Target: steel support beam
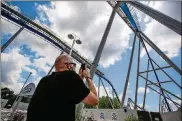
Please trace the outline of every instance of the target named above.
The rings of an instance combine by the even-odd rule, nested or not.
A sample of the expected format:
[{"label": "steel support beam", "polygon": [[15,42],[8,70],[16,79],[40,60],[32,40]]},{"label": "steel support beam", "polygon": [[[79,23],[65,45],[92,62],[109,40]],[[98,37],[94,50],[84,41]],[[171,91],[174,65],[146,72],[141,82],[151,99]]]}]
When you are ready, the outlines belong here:
[{"label": "steel support beam", "polygon": [[161,95],[159,95],[159,114],[161,112],[160,107],[161,109]]},{"label": "steel support beam", "polygon": [[[150,56],[144,42],[140,37],[141,41],[141,42],[143,46],[144,47],[147,54],[149,60],[152,67],[152,68],[154,71],[154,73],[159,84],[159,87],[162,88],[160,84],[160,82],[157,74],[155,70],[154,70],[154,66],[150,58]],[[165,97],[164,98],[164,99],[168,107],[168,109],[171,113],[171,110],[168,102]],[[163,95],[165,94],[164,93],[162,89],[161,91]]]},{"label": "steel support beam", "polygon": [[[145,86],[144,96],[143,101],[143,109],[145,109],[145,104],[146,98],[147,86],[148,85],[147,82],[149,81],[146,81]],[[149,64],[150,64],[148,59],[147,70],[148,71],[149,69]],[[148,72],[147,73],[146,77],[148,80]],[[139,76],[139,75],[138,74],[138,76]]]},{"label": "steel support beam", "polygon": [[108,22],[104,33],[101,41],[99,46],[95,57],[90,70],[90,75],[92,79],[93,79],[95,72],[99,62],[100,58],[106,42],[108,35],[110,31],[110,29],[112,25],[116,12],[116,11],[120,4],[120,3],[119,1],[113,9],[110,17],[110,18]]},{"label": "steel support beam", "polygon": [[110,104],[111,102],[112,109],[114,109],[114,104],[112,100],[110,98],[107,92],[107,90],[106,90],[102,80],[100,80],[102,85],[103,86],[107,96],[109,99]]},{"label": "steel support beam", "polygon": [[[160,82],[160,84],[162,83],[174,82],[172,81],[162,81],[164,82]],[[146,84],[149,86],[150,85],[154,85],[152,84]],[[159,84],[159,83],[153,83],[155,84]]]},{"label": "steel support beam", "polygon": [[[165,92],[166,96],[172,100],[170,96]],[[179,107],[173,102],[173,103],[176,107],[177,108]]]},{"label": "steel support beam", "polygon": [[118,95],[114,87],[110,81],[102,75],[99,76],[106,81],[112,88],[112,90],[113,90],[118,101],[120,105],[120,108],[123,108],[123,106],[122,106]]},{"label": "steel support beam", "polygon": [[153,71],[155,70],[155,71],[163,69],[170,68],[172,66],[164,66],[166,67],[157,68],[153,70],[154,69],[145,71],[142,72],[139,72],[139,74],[140,74]]},{"label": "steel support beam", "polygon": [[[101,78],[99,76],[98,87],[98,98],[99,100],[100,92],[100,84]],[[99,103],[98,101],[97,110],[99,107]]]},{"label": "steel support beam", "polygon": [[159,22],[172,30],[180,35],[182,35],[181,29],[182,27],[182,23],[162,13],[156,10],[141,3],[136,1],[128,1],[128,3],[132,5],[138,9],[151,17]]},{"label": "steel support beam", "polygon": [[[31,76],[32,72],[29,73],[28,77],[27,77],[26,81],[24,83],[18,95],[17,95],[17,98],[15,99],[15,102],[13,103],[13,105],[12,105],[12,112],[10,113],[10,115],[8,119],[11,121],[12,121],[15,115],[16,110],[21,100],[22,100],[23,96],[20,96],[20,94],[21,94],[29,78]],[[16,100],[18,101],[16,102]],[[18,99],[18,100],[17,100]]]},{"label": "steel support beam", "polygon": [[[149,82],[162,90],[170,94],[176,98],[178,98],[180,100],[182,100],[182,99],[174,94],[163,88],[157,85],[151,81],[140,75],[138,75]],[[149,86],[148,85],[148,87],[149,87]],[[164,95],[164,94],[163,93],[163,95]]]},{"label": "steel support beam", "polygon": [[155,65],[157,65],[159,69],[161,69],[166,75],[167,77],[168,75],[168,79],[169,77],[172,81],[173,82],[182,90],[182,87],[174,80],[172,80],[174,79],[170,77],[158,64],[152,59],[151,59]]},{"label": "steel support beam", "polygon": [[182,71],[167,57],[153,42],[142,32],[140,32],[139,37],[141,34],[141,36],[147,44],[151,46],[165,61],[175,70],[181,75],[182,75]]},{"label": "steel support beam", "polygon": [[[134,106],[134,109],[137,109],[137,96],[138,96],[138,79],[139,79],[139,76],[138,76],[139,75],[139,68],[140,68],[140,40],[139,41],[138,43],[139,43],[139,47],[138,47],[138,64],[137,64],[136,90],[135,90],[135,106]],[[140,39],[140,38],[139,38]]]},{"label": "steel support beam", "polygon": [[135,34],[134,39],[132,47],[132,52],[131,53],[129,65],[127,75],[124,89],[121,102],[121,106],[124,106],[124,104],[126,93],[129,80],[131,68],[132,64],[134,51],[135,47],[136,37],[136,32]]},{"label": "steel support beam", "polygon": [[20,33],[24,28],[24,26],[22,27],[9,39],[1,48],[1,52],[2,52],[6,49],[7,45],[8,47],[9,45]]},{"label": "steel support beam", "polygon": [[160,93],[151,87],[149,86],[147,87],[154,91],[160,95],[161,95],[169,100],[179,106],[182,106],[180,105],[174,101],[164,95]]},{"label": "steel support beam", "polygon": [[[167,57],[153,42],[147,37],[146,36],[143,32],[140,31],[141,34],[140,34],[137,34],[138,38],[139,36],[139,39],[142,34],[142,39],[143,37],[145,41],[146,42],[160,55],[169,65],[181,75],[182,75],[182,71]],[[120,10],[121,11],[118,10],[117,12],[118,14],[124,21],[133,31],[134,33],[135,31],[135,29],[129,24],[127,19],[124,19],[127,17],[123,17],[122,13],[123,15],[124,13]],[[109,4],[113,7],[111,3],[108,1]],[[128,0],[127,2],[129,2]]]}]

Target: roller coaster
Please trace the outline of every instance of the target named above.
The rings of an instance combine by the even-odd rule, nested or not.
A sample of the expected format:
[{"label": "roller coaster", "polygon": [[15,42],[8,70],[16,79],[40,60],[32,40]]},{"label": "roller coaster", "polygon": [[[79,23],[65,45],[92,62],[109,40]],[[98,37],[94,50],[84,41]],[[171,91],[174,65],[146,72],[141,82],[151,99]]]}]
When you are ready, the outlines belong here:
[{"label": "roller coaster", "polygon": [[[122,110],[127,109],[132,109],[144,111],[148,110],[145,107],[146,92],[148,88],[154,91],[159,94],[161,98],[159,112],[171,112],[173,111],[169,103],[169,99],[177,108],[181,108],[182,105],[174,101],[169,95],[170,95],[182,101],[181,97],[180,97],[163,88],[161,84],[166,83],[172,82],[178,89],[182,90],[181,85],[176,82],[165,70],[167,68],[173,68],[175,72],[177,72],[181,77],[182,73],[182,70],[167,57],[148,37],[141,31],[139,21],[138,23],[138,18],[136,14],[136,9],[138,9],[175,32],[181,36],[181,22],[178,21],[166,15],[143,4],[139,2],[133,1],[106,1],[113,9],[111,14],[105,31],[96,55],[93,62],[88,61],[87,59],[82,56],[74,49],[71,56],[80,63],[86,63],[91,70],[92,77],[95,73],[99,78],[99,88],[101,83],[104,88],[107,95],[109,97],[107,91],[104,86],[103,81],[107,82],[111,87],[114,92]],[[118,14],[121,18],[131,29],[135,34],[131,54],[128,69],[126,80],[123,93],[122,100],[120,100],[116,91],[113,85],[110,80],[108,80],[104,74],[96,68],[98,64],[104,45],[104,43],[107,39],[115,14]],[[21,30],[26,30],[30,32],[43,39],[55,47],[64,52],[68,54],[70,51],[71,47],[61,39],[53,32],[49,28],[42,25],[33,21],[27,16],[15,10],[6,2],[1,2],[1,13],[2,17],[1,18],[12,22],[21,28],[0,48],[2,53],[8,45],[23,31]],[[127,88],[129,81],[134,52],[136,40],[137,36],[139,38],[138,53],[138,60],[137,71],[136,86],[135,97],[134,101],[130,98],[128,98],[127,106],[125,105],[125,101]],[[169,65],[161,68],[152,58],[149,53],[145,43],[146,43],[162,57]],[[143,107],[139,106],[137,102],[138,92],[138,85],[139,77],[145,79],[145,89],[143,103]],[[140,64],[140,53],[141,47],[142,45],[147,54],[148,60],[147,70],[140,72],[139,68]],[[159,74],[157,74],[157,70],[161,70],[165,75],[169,77],[170,81],[163,81],[163,82],[159,80]],[[148,74],[148,73],[153,71],[158,83],[154,83],[148,79]],[[151,87],[152,86],[158,87],[161,91],[158,91]],[[146,77],[142,76],[143,73],[146,73],[147,75]],[[110,100],[111,106],[114,103]],[[149,65],[153,68],[149,70]],[[83,107],[82,110],[86,110]],[[156,66],[159,68],[154,68]]]}]

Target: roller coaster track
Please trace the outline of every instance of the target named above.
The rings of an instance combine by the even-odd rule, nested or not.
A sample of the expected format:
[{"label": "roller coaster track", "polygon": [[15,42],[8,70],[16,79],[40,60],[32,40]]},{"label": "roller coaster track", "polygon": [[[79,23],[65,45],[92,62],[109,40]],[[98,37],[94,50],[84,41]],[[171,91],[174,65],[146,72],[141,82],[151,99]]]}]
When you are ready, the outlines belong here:
[{"label": "roller coaster track", "polygon": [[[25,16],[11,8],[9,5],[4,2],[1,2],[1,15],[7,19],[10,20],[19,25],[26,28],[28,30],[46,39],[47,40],[56,47],[60,49],[65,51],[68,54],[71,48],[70,46],[69,46],[59,38],[47,27],[40,25],[37,23],[33,21],[26,16]],[[72,57],[78,61],[80,63],[87,63],[89,69],[91,67],[91,63],[86,59],[84,58],[80,55],[74,50],[73,49],[72,56]],[[100,75],[104,75],[103,73],[98,70],[97,69],[96,74],[100,76]]]},{"label": "roller coaster track", "polygon": [[[50,42],[59,48],[63,50],[67,53],[69,53],[70,48],[71,49],[68,45],[58,38],[58,37],[48,30],[47,29],[49,28],[45,28],[40,25],[39,25],[31,20],[27,17],[14,10],[7,4],[3,2],[1,2],[1,15],[6,18],[12,21],[21,26],[23,26],[27,29],[43,37]],[[90,69],[91,63],[86,60],[86,59],[81,56],[74,50],[73,49],[72,56],[72,57],[76,59],[77,61],[81,63],[86,62],[87,64]],[[104,78],[104,74],[98,70],[97,69],[96,74],[104,80],[109,83],[113,90],[116,95],[116,96],[119,102],[119,98],[114,87],[110,81],[105,77]]]},{"label": "roller coaster track", "polygon": [[[135,105],[133,104],[135,104],[133,100],[130,98],[128,98],[127,107],[129,109],[131,109],[131,104]],[[137,109],[138,108],[141,110],[146,110],[144,109],[137,105]]]},{"label": "roller coaster track", "polygon": [[[37,35],[42,38],[43,38],[51,44],[55,46],[57,48],[62,50],[67,53],[69,53],[71,48],[68,44],[67,44],[61,39],[53,32],[47,27],[39,24],[33,21],[28,17],[21,13],[13,9],[7,4],[5,2],[1,2],[1,12],[2,18],[5,18],[13,22],[17,25],[21,26],[23,29],[23,27],[30,32],[31,32]],[[136,24],[136,27],[133,26],[131,22],[125,14],[121,9],[121,7],[117,8],[117,13],[124,21],[133,31],[136,35],[137,37],[142,39],[142,43],[144,41],[148,44],[175,70],[181,75],[182,75],[182,71],[157,47],[146,35],[141,32],[140,27],[137,16],[136,15],[135,8],[131,5],[135,3],[127,2],[125,2],[128,6],[132,16]],[[79,54],[76,50],[73,50],[72,55],[73,58],[75,59],[80,63],[87,63],[89,69],[91,66],[93,64]],[[102,79],[108,83],[112,88],[112,89],[116,95],[116,97],[120,104],[122,109],[122,106],[116,91],[114,87],[110,81],[104,76],[104,74],[97,69],[96,72],[97,75]],[[107,1],[108,5],[109,4],[113,9],[117,3],[116,1]],[[128,98],[128,108],[132,108],[130,104],[135,104],[133,100],[130,98]],[[137,105],[136,106],[137,108],[141,110],[145,110],[144,109]],[[164,107],[167,105],[163,102],[165,104],[161,105]],[[176,22],[172,22],[170,23],[174,23]]]},{"label": "roller coaster track", "polygon": [[[3,2],[1,2],[1,15],[9,20],[10,20],[19,25],[24,27],[30,31],[37,34],[42,37],[44,38],[54,45],[62,50],[64,50],[68,54],[71,48],[47,28],[43,27],[43,26],[36,23],[31,20],[27,17],[21,14],[13,9],[7,4]],[[81,56],[74,50],[73,49],[72,56],[72,57],[78,61],[78,62],[83,63],[83,62],[87,63],[89,69],[91,65],[91,63],[86,60],[86,59]],[[114,87],[110,81],[105,77],[103,73],[98,70],[96,72],[97,75],[109,84],[116,95],[116,97],[119,103],[120,103],[120,101],[116,91]]]}]

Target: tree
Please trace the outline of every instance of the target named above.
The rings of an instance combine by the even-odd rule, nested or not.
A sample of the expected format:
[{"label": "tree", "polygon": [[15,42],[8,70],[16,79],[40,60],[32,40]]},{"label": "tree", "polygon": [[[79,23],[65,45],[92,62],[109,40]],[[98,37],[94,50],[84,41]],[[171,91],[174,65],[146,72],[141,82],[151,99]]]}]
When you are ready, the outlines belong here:
[{"label": "tree", "polygon": [[99,99],[99,108],[106,109],[112,109],[112,106],[109,100],[112,98],[105,96],[107,97],[104,96],[100,98]]},{"label": "tree", "polygon": [[120,109],[120,103],[119,103],[117,98],[115,96],[113,103],[114,101],[114,108],[116,109]]},{"label": "tree", "polygon": [[14,97],[14,91],[10,90],[9,88],[5,87],[6,88],[2,88],[1,91],[1,98],[4,99],[10,99],[13,95]]},{"label": "tree", "polygon": [[1,98],[3,99],[7,99],[8,101],[5,107],[6,109],[8,106],[9,105],[13,105],[13,103],[15,100],[17,96],[17,95],[14,94],[14,91],[10,90],[9,88],[5,87],[6,88],[2,88],[1,91]]},{"label": "tree", "polygon": [[[99,108],[104,109],[112,109],[112,106],[109,100],[112,100],[114,104],[114,108],[117,109],[121,108],[120,107],[120,105],[117,99],[118,98],[110,99],[112,98],[105,96],[103,96],[99,98]],[[94,109],[97,107],[95,106],[85,105],[85,108],[92,109],[90,108]]]}]

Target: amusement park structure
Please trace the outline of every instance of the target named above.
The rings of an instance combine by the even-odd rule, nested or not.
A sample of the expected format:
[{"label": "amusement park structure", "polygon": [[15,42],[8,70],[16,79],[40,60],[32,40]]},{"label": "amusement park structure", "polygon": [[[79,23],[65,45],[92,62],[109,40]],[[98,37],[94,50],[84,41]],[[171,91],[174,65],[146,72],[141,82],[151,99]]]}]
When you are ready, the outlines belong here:
[{"label": "amusement park structure", "polygon": [[[156,10],[152,9],[152,8],[141,3],[136,1],[106,1],[112,8],[112,12],[111,14],[105,30],[98,49],[95,57],[93,62],[90,62],[79,54],[76,50],[73,50],[71,56],[75,59],[80,63],[86,63],[90,69],[92,79],[95,73],[99,78],[99,88],[102,83],[105,90],[105,86],[102,81],[102,80],[107,82],[111,87],[115,94],[122,110],[124,108],[130,109],[133,106],[134,109],[141,110],[146,110],[145,106],[146,102],[146,96],[147,89],[153,90],[160,95],[159,106],[159,112],[171,112],[173,111],[169,103],[170,100],[177,108],[181,108],[181,105],[174,101],[171,97],[175,97],[177,99],[182,100],[182,98],[171,92],[163,87],[162,86],[163,83],[168,83],[176,85],[176,88],[182,90],[182,86],[173,78],[164,69],[171,68],[181,76],[182,74],[182,70],[162,51],[141,31],[140,26],[136,13],[136,8],[162,24],[167,27],[181,36],[182,31],[181,33],[182,23]],[[131,29],[135,34],[132,47],[127,74],[121,102],[116,91],[114,87],[111,82],[107,79],[105,75],[97,69],[98,64],[105,44],[113,21],[116,14],[118,14],[121,18]],[[1,2],[1,14],[3,19],[8,20],[13,22],[21,28],[0,48],[2,53],[10,43],[25,29],[33,33],[47,41],[54,46],[60,50],[65,52],[65,53],[69,54],[71,47],[70,47],[53,33],[50,29],[43,26],[33,21],[26,16],[10,7],[7,2]],[[126,100],[126,93],[130,77],[131,68],[133,61],[134,52],[136,44],[137,39],[139,44],[138,43],[137,62],[137,69],[135,97],[133,100],[130,97],[128,100],[127,106],[124,105]],[[163,59],[164,59],[169,66],[162,67],[154,61],[150,55],[147,46],[146,48],[146,43]],[[138,88],[139,78],[145,79],[145,89],[142,107],[138,105],[137,96],[138,98]],[[140,60],[141,50],[142,46],[146,52],[148,59],[147,70],[141,72],[139,67],[141,66]],[[159,70],[163,72],[170,80],[168,81],[161,81],[158,72]],[[148,73],[154,73],[155,76],[158,83],[151,81],[148,77]],[[157,87],[159,91],[152,87],[152,86]],[[144,72],[147,76],[143,76]],[[110,100],[110,101],[112,105],[112,100]],[[108,95],[106,90],[106,94]]]}]

